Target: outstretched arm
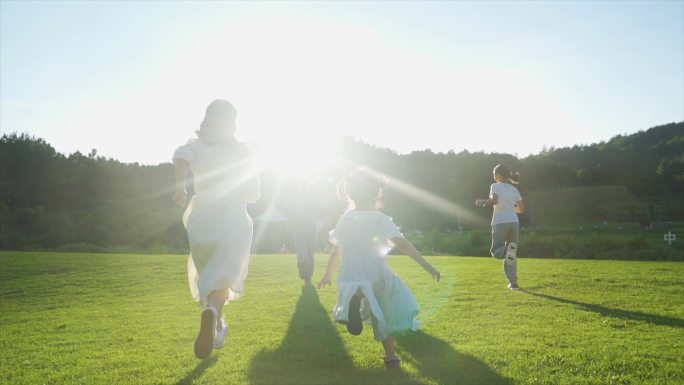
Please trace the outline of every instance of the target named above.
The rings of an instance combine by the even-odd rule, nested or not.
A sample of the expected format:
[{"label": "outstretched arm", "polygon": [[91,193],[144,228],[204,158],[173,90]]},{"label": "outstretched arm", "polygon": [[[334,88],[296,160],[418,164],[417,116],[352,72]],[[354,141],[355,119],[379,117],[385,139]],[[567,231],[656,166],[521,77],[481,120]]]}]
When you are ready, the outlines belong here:
[{"label": "outstretched arm", "polygon": [[476,206],[480,207],[493,206],[497,204],[499,199],[498,194],[494,193],[492,193],[489,199],[480,199],[476,200]]},{"label": "outstretched arm", "polygon": [[317,286],[318,289],[321,289],[325,287],[325,285],[331,285],[333,273],[338,262],[341,257],[341,248],[339,245],[335,245],[332,250],[329,259],[325,274]]},{"label": "outstretched arm", "polygon": [[439,282],[441,275],[431,264],[427,262],[410,241],[402,237],[394,237],[390,239],[396,246],[398,248],[405,253],[420,265],[427,272],[435,279]]},{"label": "outstretched arm", "polygon": [[186,160],[180,159],[174,159],[175,173],[175,192],[173,198],[178,205],[183,206],[186,204],[187,198],[186,184],[189,171],[189,164]]}]

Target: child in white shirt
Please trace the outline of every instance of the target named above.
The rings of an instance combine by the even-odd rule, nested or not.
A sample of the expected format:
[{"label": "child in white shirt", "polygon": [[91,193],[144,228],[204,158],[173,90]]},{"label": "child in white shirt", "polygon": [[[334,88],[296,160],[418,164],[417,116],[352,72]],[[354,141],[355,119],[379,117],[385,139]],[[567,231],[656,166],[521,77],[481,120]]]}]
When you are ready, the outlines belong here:
[{"label": "child in white shirt", "polygon": [[494,168],[493,173],[496,182],[490,186],[489,199],[479,199],[475,202],[477,207],[494,206],[491,224],[492,228],[492,243],[490,251],[491,255],[498,259],[504,259],[504,272],[509,281],[508,289],[519,290],[517,275],[517,248],[519,237],[519,222],[517,214],[522,214],[525,210],[520,193],[512,184],[510,168],[504,164],[499,164]]}]

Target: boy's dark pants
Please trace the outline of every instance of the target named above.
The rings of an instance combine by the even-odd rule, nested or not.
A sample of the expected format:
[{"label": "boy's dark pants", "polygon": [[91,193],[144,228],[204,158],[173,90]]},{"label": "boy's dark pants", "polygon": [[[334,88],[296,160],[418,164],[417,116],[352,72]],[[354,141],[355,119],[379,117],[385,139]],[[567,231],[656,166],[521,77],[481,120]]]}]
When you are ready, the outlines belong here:
[{"label": "boy's dark pants", "polygon": [[316,233],[315,229],[312,231],[296,231],[294,234],[294,238],[296,246],[297,256],[297,263],[300,278],[308,282],[312,277],[314,265],[314,255],[316,247]]}]

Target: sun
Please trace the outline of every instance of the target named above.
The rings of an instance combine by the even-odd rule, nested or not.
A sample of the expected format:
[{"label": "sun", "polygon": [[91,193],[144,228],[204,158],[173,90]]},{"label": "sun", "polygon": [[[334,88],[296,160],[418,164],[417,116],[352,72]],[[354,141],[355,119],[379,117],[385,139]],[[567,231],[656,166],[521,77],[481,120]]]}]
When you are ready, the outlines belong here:
[{"label": "sun", "polygon": [[257,162],[262,170],[273,170],[282,176],[291,177],[308,177],[312,178],[338,163],[334,143],[329,139],[318,136],[308,135],[304,137],[291,136],[268,140],[260,143],[257,155]]}]

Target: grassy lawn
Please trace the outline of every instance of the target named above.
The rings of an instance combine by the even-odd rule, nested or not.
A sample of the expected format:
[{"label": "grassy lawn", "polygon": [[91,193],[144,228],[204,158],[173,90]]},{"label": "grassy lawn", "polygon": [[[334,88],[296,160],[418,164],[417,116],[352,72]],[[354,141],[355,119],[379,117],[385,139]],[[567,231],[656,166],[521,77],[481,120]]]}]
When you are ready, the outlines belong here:
[{"label": "grassy lawn", "polygon": [[[684,384],[684,263],[522,259],[520,265],[522,292],[507,292],[499,261],[483,258],[428,257],[443,274],[443,282],[435,283],[407,257],[391,257],[391,265],[414,292],[422,308],[422,331],[398,337],[399,353],[404,360],[400,371],[387,371],[381,362],[382,350],[368,327],[359,338],[348,335],[343,326],[331,323],[331,311],[336,299],[336,287],[318,291],[299,282],[293,255],[254,255],[244,297],[225,308],[232,329],[226,347],[203,362],[194,358],[192,346],[199,322],[199,307],[192,302],[186,281],[185,256],[33,253],[0,252],[0,384],[677,384]],[[328,257],[317,257],[316,281],[321,275]]]}]

